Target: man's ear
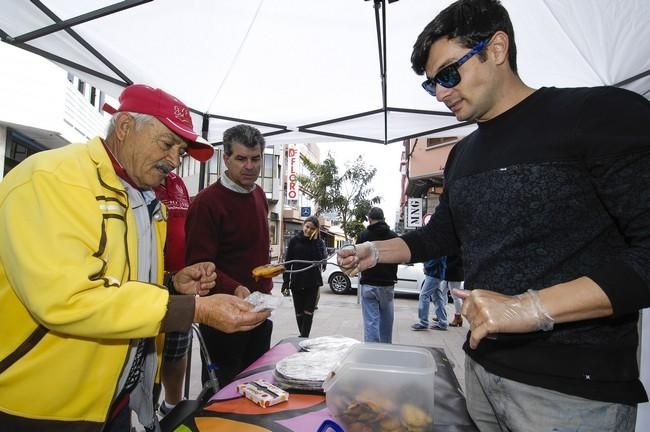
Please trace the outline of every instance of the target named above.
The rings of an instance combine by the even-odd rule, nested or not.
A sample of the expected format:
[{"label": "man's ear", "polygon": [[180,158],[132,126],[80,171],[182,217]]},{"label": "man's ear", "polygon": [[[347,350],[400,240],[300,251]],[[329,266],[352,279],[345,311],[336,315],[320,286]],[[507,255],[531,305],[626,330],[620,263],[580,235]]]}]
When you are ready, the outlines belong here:
[{"label": "man's ear", "polygon": [[118,113],[115,124],[115,133],[118,139],[122,141],[126,137],[133,127],[133,118],[129,114],[125,113]]},{"label": "man's ear", "polygon": [[508,60],[509,39],[506,33],[502,31],[497,31],[493,36],[488,48],[493,57],[495,64],[500,65],[504,64]]}]

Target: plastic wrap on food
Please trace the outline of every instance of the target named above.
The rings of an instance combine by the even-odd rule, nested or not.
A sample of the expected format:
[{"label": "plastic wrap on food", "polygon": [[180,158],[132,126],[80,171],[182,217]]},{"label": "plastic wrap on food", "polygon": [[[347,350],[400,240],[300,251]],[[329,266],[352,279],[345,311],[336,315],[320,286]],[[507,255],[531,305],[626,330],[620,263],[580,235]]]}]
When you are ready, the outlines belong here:
[{"label": "plastic wrap on food", "polygon": [[259,311],[268,310],[272,311],[279,307],[282,302],[283,298],[274,296],[269,294],[265,294],[261,292],[257,291],[249,295],[245,300],[255,306],[253,310],[255,312]]},{"label": "plastic wrap on food", "polygon": [[346,350],[356,344],[361,343],[358,340],[340,335],[335,335],[333,336],[327,336],[303,340],[299,344],[300,348],[305,351],[309,351],[313,352],[318,351],[333,351]]},{"label": "plastic wrap on food", "polygon": [[264,408],[275,405],[288,400],[289,394],[285,391],[262,379],[261,379],[238,385],[237,388],[238,393],[260,406]]},{"label": "plastic wrap on food", "polygon": [[341,360],[345,354],[347,350],[336,350],[328,352],[323,351],[303,352],[299,352],[279,361],[276,365],[275,372],[276,383],[279,387],[287,389],[297,389],[313,391],[322,391],[322,384],[331,372]]}]

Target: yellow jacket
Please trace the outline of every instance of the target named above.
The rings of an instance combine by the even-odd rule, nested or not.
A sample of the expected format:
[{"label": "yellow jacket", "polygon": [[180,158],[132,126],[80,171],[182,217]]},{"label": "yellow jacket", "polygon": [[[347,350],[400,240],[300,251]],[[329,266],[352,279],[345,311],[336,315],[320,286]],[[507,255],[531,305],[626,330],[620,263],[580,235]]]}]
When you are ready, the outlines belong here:
[{"label": "yellow jacket", "polygon": [[[130,339],[156,336],[167,308],[168,292],[155,285],[134,281],[137,275],[137,234],[136,223],[124,189],[99,137],[86,144],[75,144],[33,155],[14,168],[0,184],[0,348],[0,414],[44,420],[43,430],[47,430],[47,422],[56,420],[89,422],[80,430],[98,430],[105,421],[125,363]],[[158,282],[162,282],[165,220],[154,221],[158,239]]]}]

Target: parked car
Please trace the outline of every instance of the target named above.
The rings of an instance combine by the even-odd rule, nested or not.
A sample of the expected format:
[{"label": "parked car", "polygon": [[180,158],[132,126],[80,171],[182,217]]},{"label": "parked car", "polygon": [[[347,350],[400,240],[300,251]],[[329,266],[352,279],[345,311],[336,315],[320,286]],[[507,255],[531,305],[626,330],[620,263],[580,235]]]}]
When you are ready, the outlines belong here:
[{"label": "parked car", "polygon": [[[418,295],[420,291],[424,280],[423,263],[417,263],[413,264],[399,264],[397,274],[398,280],[395,285],[395,293]],[[340,294],[348,294],[357,290],[358,286],[358,277],[349,277],[336,266],[336,254],[328,259],[328,264],[323,276],[324,283],[328,284],[333,293]]]}]

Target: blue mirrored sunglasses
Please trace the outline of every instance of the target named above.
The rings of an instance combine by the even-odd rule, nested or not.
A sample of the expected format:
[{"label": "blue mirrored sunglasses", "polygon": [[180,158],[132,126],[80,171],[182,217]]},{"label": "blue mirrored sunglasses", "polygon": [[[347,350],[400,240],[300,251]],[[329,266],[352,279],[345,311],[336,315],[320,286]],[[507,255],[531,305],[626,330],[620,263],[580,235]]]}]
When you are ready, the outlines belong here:
[{"label": "blue mirrored sunglasses", "polygon": [[436,97],[436,85],[439,84],[446,88],[452,88],[460,83],[461,79],[459,68],[473,56],[483,50],[488,44],[490,39],[486,39],[478,43],[466,54],[457,61],[443,68],[432,78],[428,78],[422,83],[422,87],[432,96]]}]

